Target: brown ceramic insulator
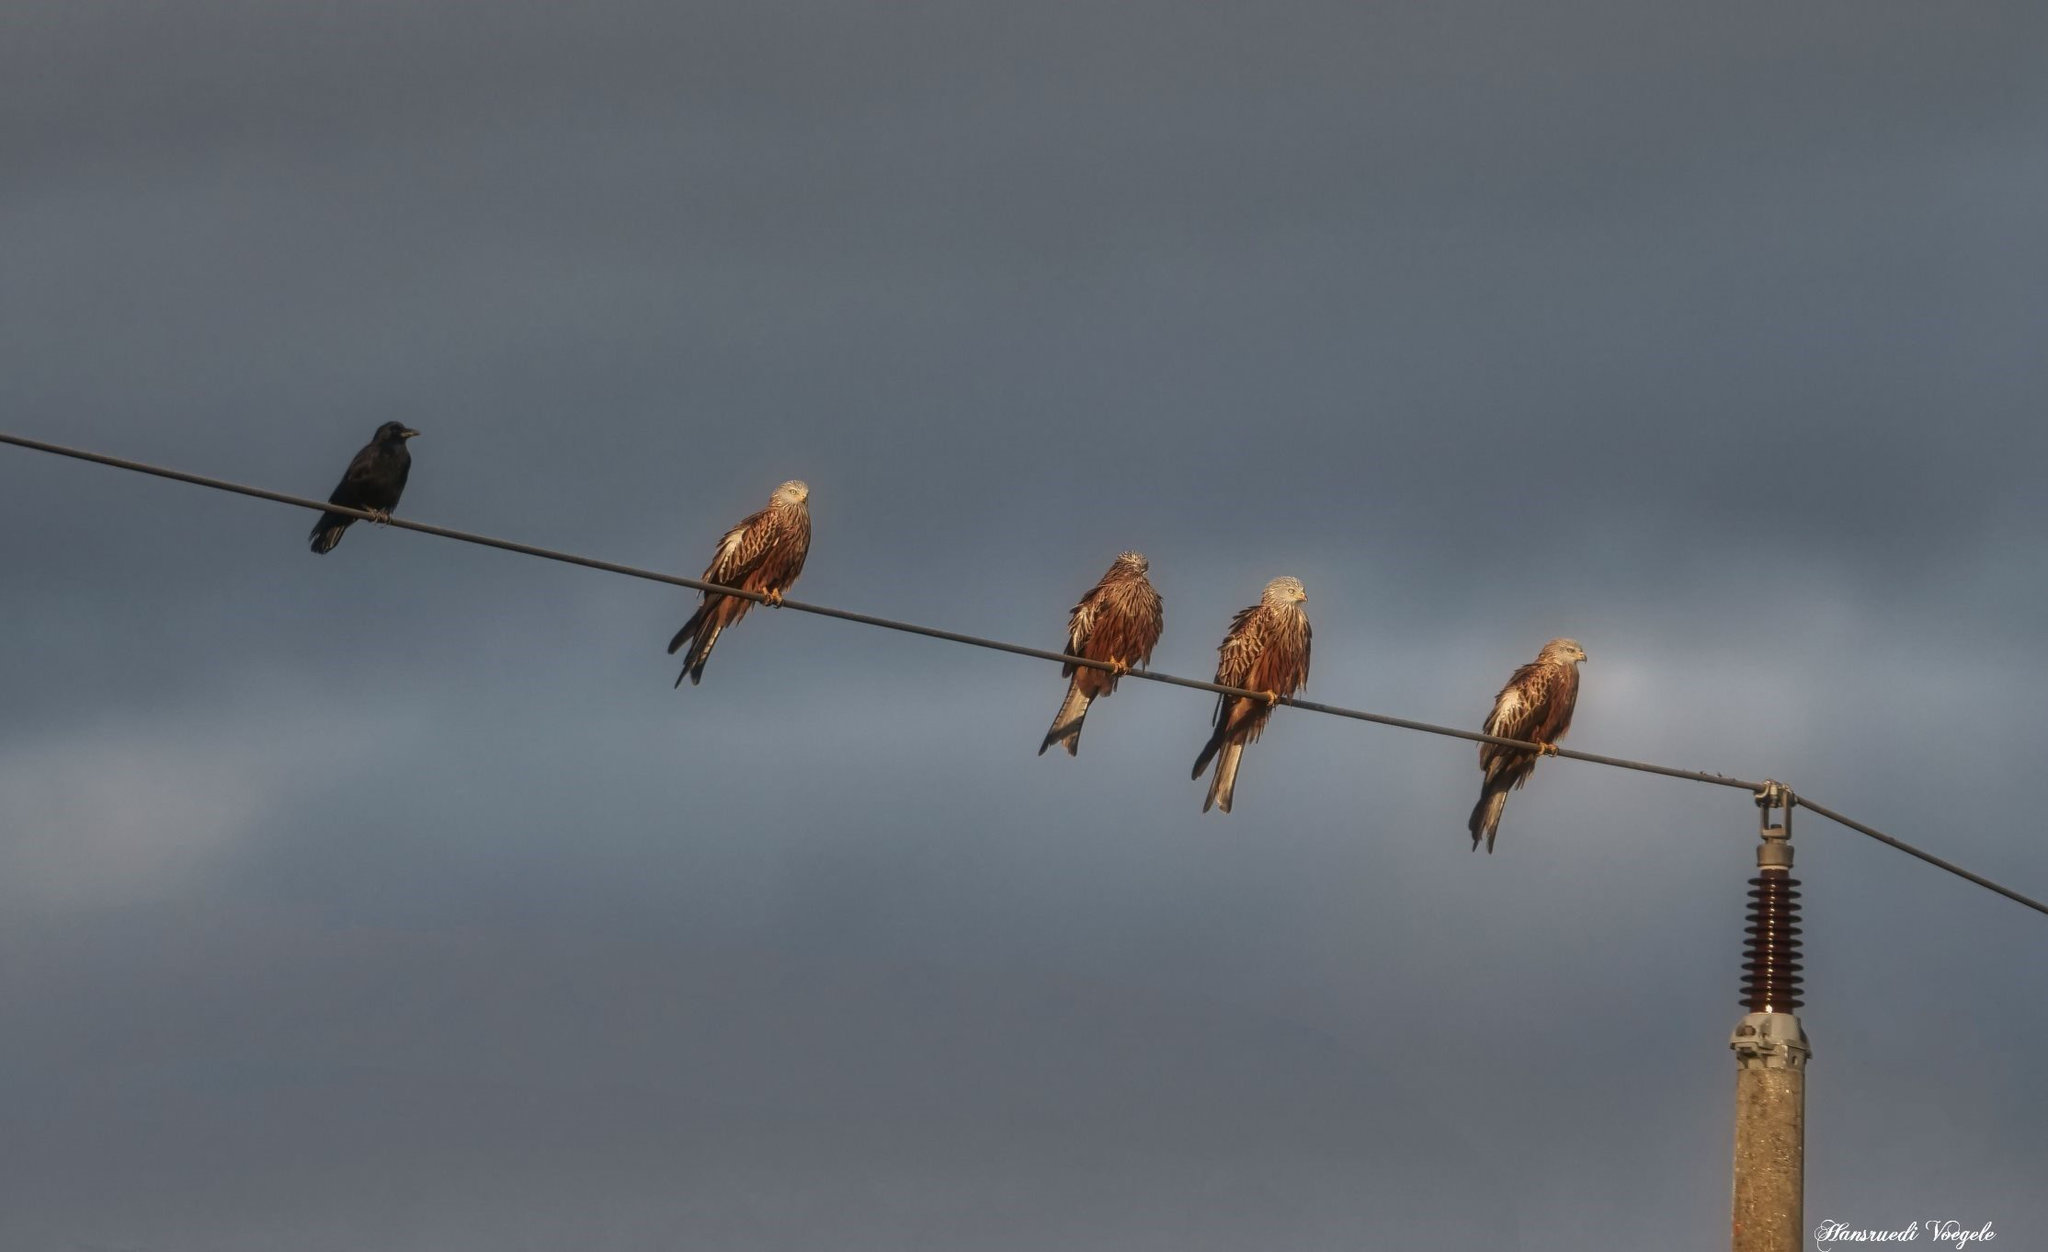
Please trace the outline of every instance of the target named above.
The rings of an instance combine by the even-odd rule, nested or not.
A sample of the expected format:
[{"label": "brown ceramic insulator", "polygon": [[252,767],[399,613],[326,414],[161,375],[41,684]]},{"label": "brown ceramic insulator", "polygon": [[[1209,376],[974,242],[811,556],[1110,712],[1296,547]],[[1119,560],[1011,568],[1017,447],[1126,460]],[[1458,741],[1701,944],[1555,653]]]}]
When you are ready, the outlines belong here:
[{"label": "brown ceramic insulator", "polygon": [[1750,905],[1743,984],[1745,1009],[1749,1012],[1795,1013],[1801,1006],[1801,976],[1797,882],[1783,871],[1767,870],[1750,880]]}]

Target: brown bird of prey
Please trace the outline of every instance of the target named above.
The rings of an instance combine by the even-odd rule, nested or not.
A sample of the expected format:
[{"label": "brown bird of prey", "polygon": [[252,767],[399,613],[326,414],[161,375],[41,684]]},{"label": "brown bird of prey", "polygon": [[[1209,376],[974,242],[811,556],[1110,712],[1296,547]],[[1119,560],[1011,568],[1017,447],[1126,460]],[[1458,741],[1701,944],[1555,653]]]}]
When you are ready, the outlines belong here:
[{"label": "brown bird of prey", "polygon": [[1556,744],[1569,730],[1579,684],[1578,664],[1588,659],[1577,641],[1560,637],[1545,644],[1535,661],[1518,668],[1498,694],[1483,729],[1486,734],[1541,744],[1541,753],[1481,743],[1478,759],[1485,775],[1481,796],[1470,814],[1468,828],[1476,851],[1483,836],[1490,855],[1509,791],[1525,784],[1541,754],[1555,754]]},{"label": "brown bird of prey", "polygon": [[1146,577],[1149,565],[1143,554],[1127,551],[1120,553],[1106,573],[1072,610],[1065,654],[1109,663],[1116,668],[1109,671],[1067,663],[1061,672],[1071,679],[1066,697],[1039,750],[1040,756],[1055,743],[1063,743],[1070,755],[1076,755],[1083,722],[1093,699],[1114,692],[1119,677],[1136,665],[1147,664],[1163,628],[1162,600]]},{"label": "brown bird of prey", "polygon": [[[773,493],[766,507],[746,517],[723,536],[713,559],[703,574],[703,581],[762,593],[770,605],[779,606],[804,567],[811,536],[807,484],[793,480],[782,483]],[[687,676],[694,685],[700,682],[703,668],[719,635],[747,615],[753,600],[706,591],[697,610],[671,640],[666,651],[674,655],[687,641],[691,645],[676,686]]]},{"label": "brown bird of prey", "polygon": [[1214,718],[1214,731],[1195,763],[1191,776],[1198,780],[1213,757],[1218,761],[1203,809],[1205,813],[1214,805],[1230,813],[1235,782],[1244,745],[1258,739],[1279,697],[1291,695],[1305,685],[1310,664],[1311,628],[1302,604],[1308,599],[1301,582],[1293,577],[1279,577],[1265,587],[1260,602],[1237,613],[1220,647],[1215,683],[1265,693],[1260,698],[1219,696]]}]

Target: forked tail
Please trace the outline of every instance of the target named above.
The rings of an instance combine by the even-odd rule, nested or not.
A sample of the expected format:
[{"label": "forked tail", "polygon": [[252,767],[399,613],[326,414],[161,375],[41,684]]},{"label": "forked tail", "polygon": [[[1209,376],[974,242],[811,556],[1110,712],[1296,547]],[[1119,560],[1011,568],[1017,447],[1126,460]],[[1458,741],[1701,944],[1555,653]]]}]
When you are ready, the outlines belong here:
[{"label": "forked tail", "polygon": [[1468,830],[1473,840],[1472,849],[1476,851],[1483,836],[1488,853],[1492,853],[1499,824],[1511,785],[1507,780],[1489,778],[1468,820]]},{"label": "forked tail", "polygon": [[671,656],[688,642],[692,644],[675,684],[679,688],[685,676],[695,685],[701,682],[703,668],[722,627],[712,619],[712,602],[706,601],[692,616],[670,641],[667,650]]},{"label": "forked tail", "polygon": [[1081,690],[1080,677],[1077,673],[1070,685],[1062,705],[1039,749],[1040,755],[1056,743],[1063,743],[1070,756],[1077,755],[1079,736],[1093,697]]},{"label": "forked tail", "polygon": [[1235,782],[1245,744],[1239,740],[1224,745],[1218,757],[1214,774],[1203,809],[1206,814],[1213,805],[1228,814],[1231,810]]}]

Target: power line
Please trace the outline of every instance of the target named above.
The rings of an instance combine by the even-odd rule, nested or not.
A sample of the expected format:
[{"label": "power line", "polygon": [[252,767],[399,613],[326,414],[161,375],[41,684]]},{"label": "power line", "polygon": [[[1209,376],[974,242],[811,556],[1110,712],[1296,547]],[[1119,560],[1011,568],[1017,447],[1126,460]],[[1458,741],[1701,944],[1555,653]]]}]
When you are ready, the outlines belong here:
[{"label": "power line", "polygon": [[[0,432],[0,442],[94,463],[318,511],[336,513],[463,542],[699,591],[709,591],[765,603],[768,597],[761,593],[392,516],[384,519],[363,510]],[[781,608],[1060,663],[1114,671],[1110,664],[1039,648],[785,598]],[[1283,696],[1279,702],[1313,712],[1518,749],[1542,750],[1542,744]],[[1560,757],[1721,785],[1754,792],[1764,785],[1715,773],[1701,772],[1559,748],[1554,753]],[[1149,670],[1133,670],[1128,677],[1228,696],[1263,698],[1263,693]]]},{"label": "power line", "polygon": [[[0,432],[0,443],[321,512],[331,512],[462,542],[693,590],[729,595],[765,604],[767,597],[760,593],[393,516],[386,518],[332,503]],[[1543,751],[1561,758],[1762,793],[1766,783],[1505,738],[1458,728],[1283,696],[1278,702],[1311,712],[1441,736],[1530,751]],[[1109,664],[1047,650],[821,605],[784,599],[780,608],[1064,664],[1112,670]],[[1802,798],[1795,801],[1804,808],[2047,915],[2048,906]],[[1126,677],[1228,696],[1264,699],[1264,693],[1147,670],[1132,670]]]},{"label": "power line", "polygon": [[1855,831],[2044,914],[2048,914],[2048,905],[2021,894],[1889,835],[1818,804],[1795,793],[1791,798],[1797,805]]}]

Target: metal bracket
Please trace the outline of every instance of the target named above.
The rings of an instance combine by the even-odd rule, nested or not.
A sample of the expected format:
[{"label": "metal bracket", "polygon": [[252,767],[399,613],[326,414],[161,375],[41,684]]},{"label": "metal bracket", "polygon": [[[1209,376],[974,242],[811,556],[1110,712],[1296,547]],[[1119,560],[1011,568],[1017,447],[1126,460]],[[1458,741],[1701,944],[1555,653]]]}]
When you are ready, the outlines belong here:
[{"label": "metal bracket", "polygon": [[1741,1067],[1759,1066],[1772,1069],[1803,1069],[1811,1054],[1810,1044],[1796,1013],[1762,1012],[1745,1015],[1730,1039],[1730,1046],[1736,1053]]},{"label": "metal bracket", "polygon": [[[1796,805],[1796,797],[1787,785],[1767,779],[1754,797],[1760,811],[1759,830],[1761,842],[1757,852],[1758,869],[1789,871],[1794,863],[1791,842],[1792,810]],[[1774,809],[1780,812],[1780,824],[1774,825],[1770,822]]]}]

